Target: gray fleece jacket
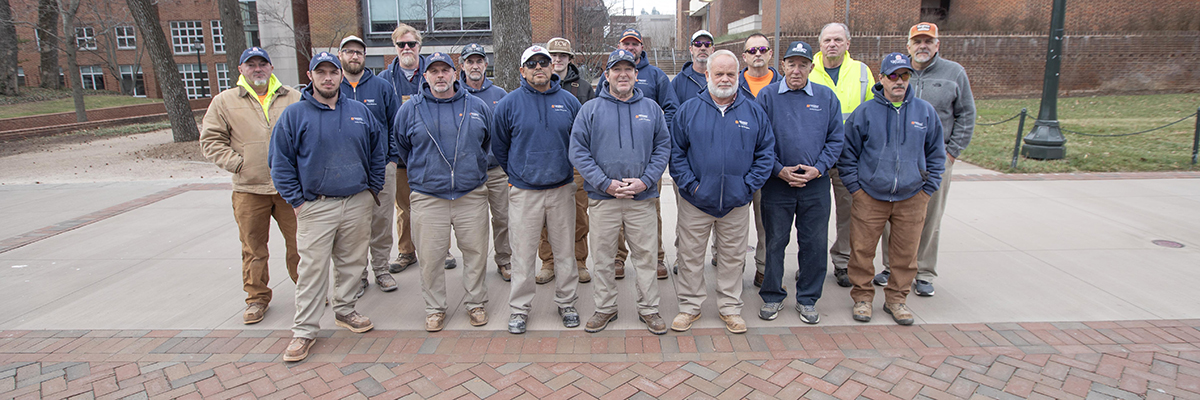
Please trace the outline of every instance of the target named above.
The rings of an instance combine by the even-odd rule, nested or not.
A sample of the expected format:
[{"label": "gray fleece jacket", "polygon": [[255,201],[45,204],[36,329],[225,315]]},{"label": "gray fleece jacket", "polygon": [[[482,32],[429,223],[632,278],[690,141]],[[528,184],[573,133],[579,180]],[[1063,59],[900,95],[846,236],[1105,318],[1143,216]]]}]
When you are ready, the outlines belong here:
[{"label": "gray fleece jacket", "polygon": [[938,52],[925,69],[914,72],[910,82],[910,91],[914,92],[915,96],[930,103],[936,111],[942,124],[946,151],[950,156],[958,158],[971,140],[975,125],[976,109],[968,78],[963,67],[958,63],[940,57]]}]

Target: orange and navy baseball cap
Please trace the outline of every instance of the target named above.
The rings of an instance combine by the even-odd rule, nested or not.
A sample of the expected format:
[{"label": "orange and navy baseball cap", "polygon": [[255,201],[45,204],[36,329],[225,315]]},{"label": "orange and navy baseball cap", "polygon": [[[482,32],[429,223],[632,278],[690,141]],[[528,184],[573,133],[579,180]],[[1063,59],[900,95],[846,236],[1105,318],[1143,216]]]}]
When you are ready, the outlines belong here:
[{"label": "orange and navy baseball cap", "polygon": [[630,28],[623,31],[621,38],[619,42],[623,42],[627,39],[631,38],[636,40],[640,43],[643,43],[642,36],[638,30],[633,28]]}]

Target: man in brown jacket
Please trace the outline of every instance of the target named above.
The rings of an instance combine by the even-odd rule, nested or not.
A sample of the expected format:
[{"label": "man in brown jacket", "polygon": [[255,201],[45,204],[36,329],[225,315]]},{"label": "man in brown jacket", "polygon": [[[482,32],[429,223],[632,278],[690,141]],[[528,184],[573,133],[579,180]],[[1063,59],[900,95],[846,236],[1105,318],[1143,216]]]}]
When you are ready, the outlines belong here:
[{"label": "man in brown jacket", "polygon": [[299,259],[296,242],[297,219],[292,209],[277,192],[272,182],[268,161],[269,140],[276,121],[285,108],[301,99],[300,93],[281,84],[273,74],[273,67],[266,51],[258,47],[250,47],[242,53],[238,69],[240,76],[236,87],[223,91],[213,98],[203,120],[202,132],[199,140],[206,158],[233,174],[232,204],[242,246],[242,274],[247,306],[243,316],[245,324],[253,324],[263,320],[273,293],[269,287],[268,246],[270,219],[274,218],[284,238],[286,246],[286,266],[292,280],[296,282]]}]

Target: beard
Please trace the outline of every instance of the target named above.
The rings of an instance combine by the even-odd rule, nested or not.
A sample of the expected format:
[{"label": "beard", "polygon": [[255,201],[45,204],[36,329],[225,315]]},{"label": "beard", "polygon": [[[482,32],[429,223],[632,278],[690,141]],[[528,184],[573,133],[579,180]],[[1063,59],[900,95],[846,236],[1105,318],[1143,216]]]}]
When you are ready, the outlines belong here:
[{"label": "beard", "polygon": [[431,84],[430,87],[431,91],[438,94],[443,94],[450,90],[452,86],[451,84]]},{"label": "beard", "polygon": [[925,63],[931,60],[933,54],[931,53],[920,53],[920,52],[913,56],[913,60],[919,63]]},{"label": "beard", "polygon": [[314,84],[314,91],[322,97],[327,99],[331,99],[337,96],[339,92],[339,88],[335,87],[334,89],[327,92],[323,90],[318,86]]},{"label": "beard", "polygon": [[467,73],[467,79],[470,81],[480,81],[484,79],[484,73],[482,72],[477,72],[473,71]]},{"label": "beard", "polygon": [[349,75],[356,75],[360,73],[365,69],[362,63],[351,63],[347,62],[349,63],[344,63],[344,71]]},{"label": "beard", "polygon": [[260,79],[255,79],[251,81],[252,86],[265,86],[269,84],[269,77],[268,79],[264,79],[258,80]]},{"label": "beard", "polygon": [[727,98],[733,96],[736,92],[738,88],[737,85],[733,85],[726,89],[720,88],[714,81],[709,81],[707,86],[710,93],[719,98]]},{"label": "beard", "polygon": [[415,55],[408,54],[404,54],[399,56],[401,66],[408,65],[413,65],[417,63],[417,59]]},{"label": "beard", "polygon": [[752,61],[752,66],[758,68],[766,66],[767,63],[765,59],[756,59]]}]

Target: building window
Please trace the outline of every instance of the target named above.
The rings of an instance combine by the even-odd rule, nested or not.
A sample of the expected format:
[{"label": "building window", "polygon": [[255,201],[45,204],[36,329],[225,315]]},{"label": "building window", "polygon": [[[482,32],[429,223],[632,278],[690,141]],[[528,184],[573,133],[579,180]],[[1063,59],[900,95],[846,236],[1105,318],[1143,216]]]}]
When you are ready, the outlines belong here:
[{"label": "building window", "polygon": [[183,54],[195,54],[196,50],[193,47],[193,43],[201,43],[199,51],[202,55],[204,52],[203,41],[204,43],[203,25],[201,21],[171,21],[170,26],[174,54],[178,55]]},{"label": "building window", "polygon": [[370,32],[383,34],[392,32],[399,23],[405,23],[421,31],[430,32],[489,31],[491,27],[491,16],[490,1],[486,0],[368,0],[368,10],[370,14]]},{"label": "building window", "polygon": [[211,20],[211,29],[213,52],[215,54],[225,54],[225,46],[223,38],[223,31],[220,20]]},{"label": "building window", "polygon": [[248,47],[261,47],[259,35],[259,28],[257,16],[257,6],[255,0],[243,0],[239,3],[242,5],[242,13],[244,25],[243,29],[246,36],[246,42]]},{"label": "building window", "polygon": [[17,81],[17,85],[21,87],[26,86],[26,77],[24,72],[23,67],[18,67],[17,74],[18,72]]},{"label": "building window", "polygon": [[189,99],[194,99],[208,96],[207,85],[206,68],[205,64],[178,64],[178,69],[180,73]]},{"label": "building window", "polygon": [[226,63],[215,63],[215,68],[217,79],[217,83],[218,91],[223,91],[230,88],[230,81],[228,68]]},{"label": "building window", "polygon": [[76,27],[75,32],[77,48],[81,50],[96,50],[97,48],[93,27]]},{"label": "building window", "polygon": [[82,88],[92,90],[105,90],[104,79],[104,73],[102,68],[98,66],[79,66],[82,82]]},{"label": "building window", "polygon": [[144,81],[144,77],[140,66],[128,65],[119,66],[121,81],[121,90],[123,94],[130,95],[137,97],[146,97]]},{"label": "building window", "polygon": [[119,26],[115,28],[115,32],[118,49],[136,49],[136,29],[132,26]]}]

